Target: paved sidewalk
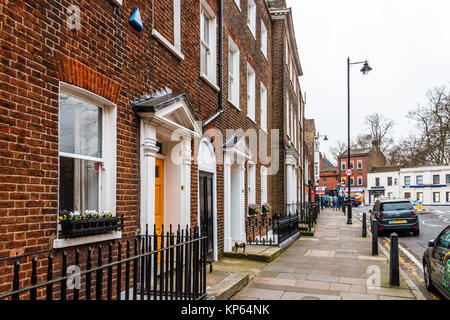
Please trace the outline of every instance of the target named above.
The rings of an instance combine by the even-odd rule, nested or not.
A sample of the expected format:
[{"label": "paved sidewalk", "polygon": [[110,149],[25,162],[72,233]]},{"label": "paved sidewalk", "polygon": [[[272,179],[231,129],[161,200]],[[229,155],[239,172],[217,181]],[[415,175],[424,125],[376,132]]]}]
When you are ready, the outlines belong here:
[{"label": "paved sidewalk", "polygon": [[[299,240],[274,261],[266,265],[246,287],[234,296],[232,300],[252,300],[256,299],[273,300],[367,300],[417,299],[402,277],[400,287],[391,288],[389,284],[389,262],[380,250],[379,256],[371,256],[371,238],[369,233],[366,239],[361,237],[361,224],[355,220],[351,226],[346,224],[347,219],[343,212],[326,209],[321,211],[314,237],[303,237]],[[378,289],[367,285],[369,277],[374,274],[371,270],[379,270],[381,285]]]}]

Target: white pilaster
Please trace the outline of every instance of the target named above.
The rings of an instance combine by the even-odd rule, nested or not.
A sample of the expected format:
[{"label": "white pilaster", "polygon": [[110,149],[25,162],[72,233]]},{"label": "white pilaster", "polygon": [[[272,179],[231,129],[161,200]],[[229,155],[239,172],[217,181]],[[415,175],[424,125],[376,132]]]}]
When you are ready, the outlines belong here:
[{"label": "white pilaster", "polygon": [[227,155],[225,155],[224,160],[224,188],[223,192],[224,200],[224,251],[229,253],[232,249],[231,225],[231,163],[230,163]]},{"label": "white pilaster", "polygon": [[140,124],[141,128],[141,184],[141,213],[140,217],[141,233],[145,233],[147,223],[150,231],[149,232],[153,230],[153,226],[155,222],[155,156],[159,149],[156,145],[156,128],[142,119]]},{"label": "white pilaster", "polygon": [[190,211],[191,179],[191,165],[192,161],[191,152],[191,142],[190,138],[185,138],[182,142],[182,152],[183,160],[181,168],[182,172],[181,173],[182,192],[181,197],[182,201],[181,206],[181,221],[183,226],[190,225],[190,221],[191,215]]}]

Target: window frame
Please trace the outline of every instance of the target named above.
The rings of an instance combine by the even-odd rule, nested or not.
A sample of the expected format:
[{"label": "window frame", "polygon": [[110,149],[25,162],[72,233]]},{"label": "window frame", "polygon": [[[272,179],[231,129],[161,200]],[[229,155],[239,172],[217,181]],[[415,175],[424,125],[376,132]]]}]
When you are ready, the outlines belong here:
[{"label": "window frame", "polygon": [[266,26],[263,20],[261,18],[261,50],[267,61],[268,59],[268,31]]},{"label": "window frame", "polygon": [[290,137],[290,108],[289,95],[287,92],[286,97],[286,134],[289,139]]},{"label": "window frame", "polygon": [[268,192],[267,173],[267,169],[265,166],[261,165],[260,169],[261,179],[261,205],[263,205],[268,202]]},{"label": "window frame", "polygon": [[[432,177],[432,184],[436,185],[440,184],[440,175],[438,174],[433,174]],[[435,178],[437,177],[437,182],[435,182]]]},{"label": "window frame", "polygon": [[[240,109],[240,52],[239,48],[231,37],[229,37],[229,48],[228,55],[229,53],[228,64],[228,80],[229,84],[228,89],[228,101],[238,109]],[[233,65],[232,63],[233,70],[230,70],[230,62],[231,58],[233,61]]]},{"label": "window frame", "polygon": [[256,74],[252,66],[247,61],[247,117],[254,122],[256,121]]},{"label": "window frame", "polygon": [[[438,203],[442,202],[440,200],[440,192],[433,192],[433,203]],[[436,195],[438,195],[438,199],[436,201]]]},{"label": "window frame", "polygon": [[[410,186],[411,184],[411,176],[404,176],[404,185],[406,186]],[[408,179],[408,184],[407,182]]]},{"label": "window frame", "polygon": [[341,171],[345,171],[347,169],[346,162],[341,161]]},{"label": "window frame", "polygon": [[359,170],[363,169],[363,165],[362,160],[357,160],[357,169]]},{"label": "window frame", "polygon": [[[201,1],[200,20],[200,73],[201,77],[210,82],[213,86],[217,87],[217,75],[216,77],[217,69],[216,65],[217,60],[216,35],[217,32],[216,17],[212,9],[204,0]],[[205,65],[206,69],[206,74],[203,68],[203,57],[202,50],[204,47],[207,52]],[[205,38],[204,31],[204,27],[205,21],[203,20],[208,20],[208,39]],[[208,44],[204,41],[208,40]]]},{"label": "window frame", "polygon": [[256,164],[250,161],[249,160],[247,167],[247,179],[248,195],[247,193],[248,199],[248,205],[252,204],[256,204]]},{"label": "window frame", "polygon": [[363,177],[359,176],[361,177],[357,177],[357,185],[361,186],[362,184],[363,186]]},{"label": "window frame", "polygon": [[[111,211],[114,217],[116,214],[116,185],[117,173],[116,169],[117,165],[116,155],[117,145],[117,108],[115,104],[93,93],[81,88],[62,82],[61,81],[58,96],[58,106],[59,110],[58,119],[58,140],[60,136],[60,125],[61,115],[59,98],[62,93],[66,94],[96,106],[102,109],[102,157],[100,158],[61,152],[59,142],[58,143],[58,193],[59,195],[60,163],[60,157],[84,160],[103,163],[99,168],[99,196],[98,211]],[[59,199],[58,198],[58,213],[61,209]]]},{"label": "window frame", "polygon": [[268,132],[268,119],[267,115],[268,103],[267,101],[268,97],[268,91],[264,84],[265,83],[260,82],[260,126],[262,130],[266,133]]},{"label": "window frame", "polygon": [[[422,185],[424,184],[423,175],[416,175],[416,185]],[[419,178],[421,178],[421,182],[419,184]]]},{"label": "window frame", "polygon": [[248,0],[247,9],[247,25],[254,39],[256,39],[256,2],[253,0]]},{"label": "window frame", "polygon": [[393,179],[390,175],[388,178],[387,176],[387,186],[392,186],[393,184]]}]

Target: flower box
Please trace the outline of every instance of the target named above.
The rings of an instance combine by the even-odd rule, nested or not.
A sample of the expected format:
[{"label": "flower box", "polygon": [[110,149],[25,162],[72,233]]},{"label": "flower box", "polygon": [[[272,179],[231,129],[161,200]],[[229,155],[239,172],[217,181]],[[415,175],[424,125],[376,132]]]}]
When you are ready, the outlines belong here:
[{"label": "flower box", "polygon": [[63,238],[70,238],[87,236],[106,233],[116,231],[120,228],[123,228],[123,216],[119,218],[117,217],[104,218],[92,219],[68,220],[60,220],[61,228],[61,233],[60,233]]},{"label": "flower box", "polygon": [[261,212],[261,208],[258,205],[252,204],[248,206],[248,215],[251,216],[255,216],[256,214]]},{"label": "flower box", "polygon": [[263,205],[262,204],[261,213],[262,215],[266,215],[270,212],[271,208],[271,206],[267,203]]}]

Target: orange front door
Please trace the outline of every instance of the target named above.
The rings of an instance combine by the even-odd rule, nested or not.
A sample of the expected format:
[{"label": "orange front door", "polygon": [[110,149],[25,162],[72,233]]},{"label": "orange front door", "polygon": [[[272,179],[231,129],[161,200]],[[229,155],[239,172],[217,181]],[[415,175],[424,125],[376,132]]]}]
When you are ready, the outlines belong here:
[{"label": "orange front door", "polygon": [[155,162],[155,221],[156,231],[157,235],[160,235],[162,230],[162,226],[164,222],[164,161],[160,159],[156,159]]}]

